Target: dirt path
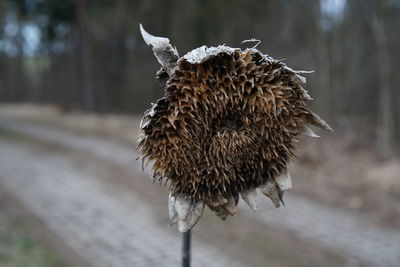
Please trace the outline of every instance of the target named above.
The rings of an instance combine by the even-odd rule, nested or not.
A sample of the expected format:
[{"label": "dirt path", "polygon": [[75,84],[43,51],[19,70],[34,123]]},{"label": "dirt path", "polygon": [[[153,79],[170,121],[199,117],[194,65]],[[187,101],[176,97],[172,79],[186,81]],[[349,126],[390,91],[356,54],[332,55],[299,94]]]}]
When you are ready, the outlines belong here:
[{"label": "dirt path", "polygon": [[[19,200],[43,220],[52,231],[59,234],[69,245],[77,251],[90,263],[95,266],[179,266],[180,237],[158,226],[147,206],[138,198],[134,194],[130,194],[130,201],[125,198],[123,202],[107,193],[88,173],[74,165],[70,159],[59,154],[48,153],[13,142],[0,141],[0,183],[14,194]],[[196,245],[197,248],[193,259],[197,266],[242,266],[225,257],[214,248],[201,243]]]},{"label": "dirt path", "polygon": [[[271,226],[288,231],[300,238],[311,242],[322,247],[342,254],[351,259],[353,263],[360,263],[371,266],[397,266],[400,259],[400,233],[392,230],[378,228],[369,223],[361,217],[340,209],[324,206],[289,193],[286,197],[287,208],[277,209],[271,209],[271,205],[264,200],[260,213],[250,213],[247,208],[242,208],[240,214],[267,226]],[[134,161],[135,155],[132,147],[127,147],[115,142],[101,138],[77,135],[70,132],[65,132],[55,129],[37,126],[33,124],[1,120],[0,126],[23,133],[51,142],[74,149],[92,153],[101,158],[123,165],[135,166],[137,172],[141,171],[139,163]],[[80,184],[79,188],[83,187],[89,189],[96,186]],[[145,215],[140,217],[152,218],[144,211],[138,211]],[[116,203],[110,211],[121,209]],[[24,149],[9,147],[10,152]],[[107,207],[103,200],[95,199],[93,203],[97,201]],[[40,167],[42,160],[38,159],[36,168]],[[7,149],[7,145],[2,143],[2,150]],[[151,225],[151,219],[143,225]],[[116,200],[111,199],[106,201],[112,203]],[[43,186],[47,185],[52,181],[47,181]],[[86,219],[90,221],[90,215],[88,215]],[[83,183],[77,180],[73,183]],[[179,247],[173,249],[179,252]],[[176,259],[177,255],[170,257]],[[174,243],[180,243],[176,239]],[[69,200],[66,195],[65,201]],[[22,156],[17,154],[16,158]],[[97,256],[90,256],[96,259]],[[68,171],[73,173],[72,169]]]}]

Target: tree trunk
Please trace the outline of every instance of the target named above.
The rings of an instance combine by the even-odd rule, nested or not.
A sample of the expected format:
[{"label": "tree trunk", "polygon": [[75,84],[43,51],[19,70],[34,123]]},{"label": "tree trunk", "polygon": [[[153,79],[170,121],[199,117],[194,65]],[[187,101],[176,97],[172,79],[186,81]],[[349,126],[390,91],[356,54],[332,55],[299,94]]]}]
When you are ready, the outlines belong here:
[{"label": "tree trunk", "polygon": [[373,16],[372,27],[377,50],[376,54],[377,56],[377,63],[379,83],[379,103],[377,137],[377,142],[378,148],[382,155],[383,156],[389,156],[392,150],[394,131],[394,124],[393,126],[394,119],[391,98],[392,96],[390,82],[391,77],[390,72],[391,71],[388,51],[387,38],[385,31],[384,13],[384,9],[382,1],[380,1],[380,6],[378,9],[378,13],[374,18]]},{"label": "tree trunk", "polygon": [[87,21],[86,0],[75,0],[76,7],[79,37],[78,43],[79,49],[79,54],[81,78],[80,84],[82,96],[82,102],[84,110],[92,111],[95,109],[94,88],[94,75],[92,57],[91,52],[90,38],[89,33],[87,27]]}]

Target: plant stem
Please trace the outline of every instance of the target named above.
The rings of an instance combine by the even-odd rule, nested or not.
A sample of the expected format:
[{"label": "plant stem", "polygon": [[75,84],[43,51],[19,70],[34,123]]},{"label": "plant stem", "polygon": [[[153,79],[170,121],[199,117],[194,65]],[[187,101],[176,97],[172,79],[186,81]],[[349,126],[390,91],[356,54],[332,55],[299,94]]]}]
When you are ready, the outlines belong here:
[{"label": "plant stem", "polygon": [[190,260],[191,252],[191,230],[188,231],[183,233],[182,236],[182,267],[190,267],[191,259]]}]

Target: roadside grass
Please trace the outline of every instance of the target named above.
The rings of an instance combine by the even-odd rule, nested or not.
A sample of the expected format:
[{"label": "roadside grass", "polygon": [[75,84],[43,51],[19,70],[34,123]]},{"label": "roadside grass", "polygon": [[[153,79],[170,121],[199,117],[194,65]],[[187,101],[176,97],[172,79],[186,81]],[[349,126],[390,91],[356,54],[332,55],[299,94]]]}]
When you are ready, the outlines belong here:
[{"label": "roadside grass", "polygon": [[19,139],[17,138],[22,138],[23,136],[23,135],[19,133],[0,126],[0,135],[1,137],[12,138]]},{"label": "roadside grass", "polygon": [[22,224],[15,220],[8,217],[0,216],[0,266],[5,267],[61,267],[65,265],[55,252],[52,251],[50,247],[41,240],[39,236],[35,235],[35,233],[26,231]]},{"label": "roadside grass", "polygon": [[[0,188],[0,197],[2,202],[0,206],[0,267],[63,267],[65,265],[58,255],[33,231],[27,230],[31,227],[27,227],[24,224],[23,219],[13,211],[10,211],[11,207],[5,203],[9,203],[3,199],[2,191]],[[0,127],[0,137],[13,140],[29,140],[29,136]]]}]

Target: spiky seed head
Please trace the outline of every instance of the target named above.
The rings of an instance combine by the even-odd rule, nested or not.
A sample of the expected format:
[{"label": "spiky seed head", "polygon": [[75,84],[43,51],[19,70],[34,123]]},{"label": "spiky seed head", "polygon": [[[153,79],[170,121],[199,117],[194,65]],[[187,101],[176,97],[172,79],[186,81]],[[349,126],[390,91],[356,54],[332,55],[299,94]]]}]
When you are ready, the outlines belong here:
[{"label": "spiky seed head", "polygon": [[[203,46],[194,50],[177,60],[172,73],[168,78],[165,88],[165,96],[157,101],[144,115],[141,128],[142,137],[138,144],[141,155],[153,163],[154,178],[169,180],[171,197],[190,199],[177,203],[187,205],[201,205],[196,210],[195,222],[200,217],[204,203],[224,219],[229,215],[235,215],[239,194],[245,197],[252,209],[256,209],[255,191],[258,187],[278,208],[284,191],[291,187],[291,178],[287,171],[288,163],[294,156],[294,148],[301,134],[316,136],[307,125],[312,125],[328,130],[333,130],[330,126],[308,108],[306,103],[312,100],[304,88],[305,79],[297,72],[286,66],[282,61],[276,60],[254,48],[243,50],[226,46],[212,47]],[[187,230],[193,226],[193,222],[189,223],[179,215],[187,215],[190,208],[185,206],[184,213],[172,209],[173,221],[180,220],[180,231]]]}]

